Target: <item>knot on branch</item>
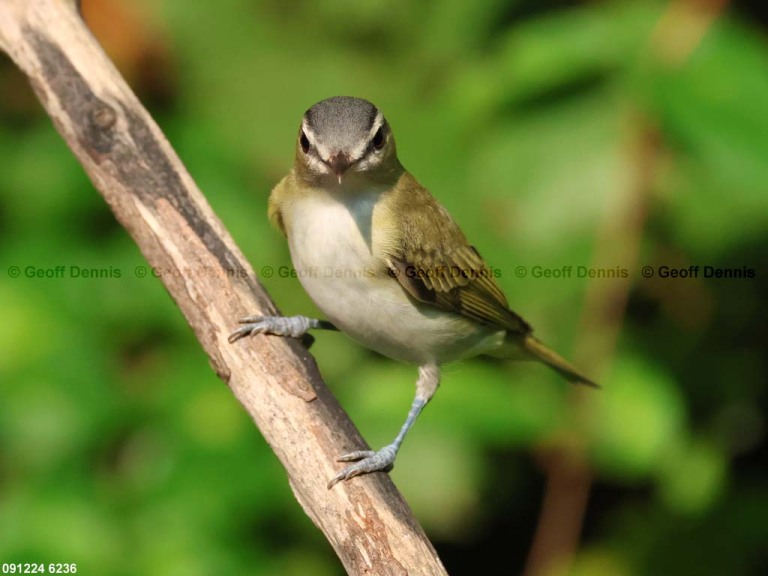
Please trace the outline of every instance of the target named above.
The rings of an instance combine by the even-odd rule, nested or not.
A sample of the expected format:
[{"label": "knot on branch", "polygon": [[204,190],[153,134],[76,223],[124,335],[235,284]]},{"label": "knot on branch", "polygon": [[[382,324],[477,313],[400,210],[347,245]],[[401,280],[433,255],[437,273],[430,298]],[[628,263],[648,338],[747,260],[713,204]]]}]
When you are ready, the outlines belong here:
[{"label": "knot on branch", "polygon": [[91,124],[96,128],[103,130],[107,130],[113,126],[117,117],[114,109],[107,105],[102,103],[101,105],[97,105],[91,110],[90,115]]},{"label": "knot on branch", "polygon": [[84,143],[88,143],[88,148],[98,153],[103,154],[110,152],[112,148],[114,140],[114,128],[117,118],[117,114],[114,108],[105,103],[105,102],[94,97],[94,99],[89,103],[90,109],[87,113],[87,122],[83,137]]}]

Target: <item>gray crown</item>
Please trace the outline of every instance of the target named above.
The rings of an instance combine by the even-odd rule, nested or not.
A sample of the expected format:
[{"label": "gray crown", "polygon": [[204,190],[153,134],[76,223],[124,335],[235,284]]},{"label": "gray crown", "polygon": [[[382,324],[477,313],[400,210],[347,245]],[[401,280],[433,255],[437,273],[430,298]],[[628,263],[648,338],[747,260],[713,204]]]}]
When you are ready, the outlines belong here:
[{"label": "gray crown", "polygon": [[331,142],[343,149],[351,149],[370,136],[371,130],[379,114],[378,108],[367,100],[353,97],[337,96],[319,102],[306,111],[304,116],[307,126],[313,133],[317,139],[324,143]]}]

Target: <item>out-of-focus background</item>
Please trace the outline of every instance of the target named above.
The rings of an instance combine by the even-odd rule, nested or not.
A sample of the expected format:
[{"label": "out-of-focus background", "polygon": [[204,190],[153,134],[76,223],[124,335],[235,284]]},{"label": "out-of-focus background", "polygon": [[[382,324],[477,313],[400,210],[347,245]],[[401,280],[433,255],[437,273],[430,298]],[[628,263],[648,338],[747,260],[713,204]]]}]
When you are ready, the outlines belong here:
[{"label": "out-of-focus background", "polygon": [[[393,475],[453,576],[478,573],[478,565],[503,567],[504,572],[587,576],[768,574],[768,452],[766,445],[768,317],[768,16],[762,2],[703,0],[602,2],[521,0],[223,2],[83,0],[84,16],[106,50],[159,123],[223,222],[229,228],[284,312],[318,314],[293,277],[285,241],[266,221],[269,189],[290,169],[300,116],[314,102],[339,93],[370,98],[385,112],[394,130],[402,162],[452,212],[498,275],[513,308],[536,327],[537,334],[603,384],[603,391],[575,390],[542,367],[471,361],[445,367],[442,387],[406,442]],[[278,462],[237,402],[213,372],[178,310],[139,254],[50,123],[21,74],[4,55],[0,60],[0,562],[77,562],[80,575],[340,575],[343,571],[327,543],[297,506]],[[337,334],[319,334],[313,351],[328,383],[372,446],[380,447],[395,435],[411,401],[416,369],[379,357]],[[89,269],[108,270],[110,278],[84,278]]]}]

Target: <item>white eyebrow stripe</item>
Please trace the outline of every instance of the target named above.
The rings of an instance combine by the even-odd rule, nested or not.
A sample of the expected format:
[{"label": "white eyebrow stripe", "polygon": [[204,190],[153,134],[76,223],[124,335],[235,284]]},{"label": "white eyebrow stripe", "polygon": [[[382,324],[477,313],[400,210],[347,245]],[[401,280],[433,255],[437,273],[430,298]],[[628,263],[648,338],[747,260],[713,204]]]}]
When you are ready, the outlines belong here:
[{"label": "white eyebrow stripe", "polygon": [[315,148],[319,157],[322,158],[327,158],[330,156],[330,152],[328,148],[321,142],[316,138],[316,132],[312,129],[308,123],[306,117],[302,121],[301,129],[305,134],[310,142]]},{"label": "white eyebrow stripe", "polygon": [[369,132],[369,140],[372,139],[377,130],[382,126],[384,122],[384,118],[382,113],[379,109]]},{"label": "white eyebrow stripe", "polygon": [[309,125],[306,118],[303,118],[301,128],[304,133],[313,140],[315,139],[316,134]]}]

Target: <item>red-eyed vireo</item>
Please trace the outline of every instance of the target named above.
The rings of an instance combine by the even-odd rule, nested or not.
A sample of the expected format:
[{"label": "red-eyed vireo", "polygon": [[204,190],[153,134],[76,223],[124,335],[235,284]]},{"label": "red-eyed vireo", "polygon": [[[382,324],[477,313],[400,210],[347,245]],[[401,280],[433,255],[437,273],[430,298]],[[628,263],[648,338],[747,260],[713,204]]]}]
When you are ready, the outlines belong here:
[{"label": "red-eyed vireo", "polygon": [[297,138],[295,163],[291,171],[274,187],[269,200],[269,218],[287,238],[294,267],[306,292],[331,322],[301,317],[245,317],[229,341],[248,335],[263,334],[299,337],[314,328],[338,328],[362,344],[388,357],[420,366],[415,398],[406,420],[395,440],[377,452],[358,451],[342,456],[339,461],[354,462],[330,480],[328,487],[357,475],[391,469],[403,439],[440,384],[440,364],[483,354],[499,357],[530,357],[543,362],[572,382],[596,386],[569,363],[532,336],[532,328],[512,310],[480,253],[470,245],[454,219],[398,161],[393,134],[383,114],[371,103],[360,98],[336,97],[318,102],[305,113]]}]

